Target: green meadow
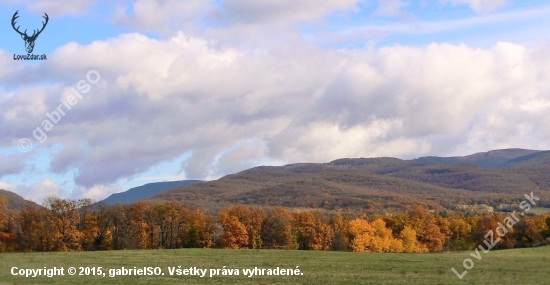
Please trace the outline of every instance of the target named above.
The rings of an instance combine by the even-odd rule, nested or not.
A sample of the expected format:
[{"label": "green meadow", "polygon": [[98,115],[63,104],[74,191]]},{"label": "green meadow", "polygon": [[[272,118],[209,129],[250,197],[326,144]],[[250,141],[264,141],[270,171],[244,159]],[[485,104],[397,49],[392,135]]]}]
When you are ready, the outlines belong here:
[{"label": "green meadow", "polygon": [[[308,251],[197,249],[81,252],[21,253],[0,253],[0,284],[405,284],[409,285],[418,284],[550,284],[550,246],[537,248],[504,250],[481,253],[481,261],[471,257],[469,252],[464,252],[421,254],[390,254]],[[12,276],[12,267],[20,269],[31,269],[63,267],[65,276],[43,277],[33,277]],[[163,274],[150,276],[121,276],[109,277],[109,273],[122,268],[159,267]],[[169,268],[178,268],[182,269],[181,273],[191,273],[182,270],[192,268],[207,269],[205,277],[178,275],[171,276]],[[277,276],[267,275],[268,269],[291,269],[294,274],[297,266],[303,275]],[[475,263],[461,281],[451,270],[453,266],[460,274],[464,269],[462,264],[465,258],[471,258]],[[223,269],[223,265],[227,269],[239,269],[239,275],[230,276],[222,275],[223,270],[218,271],[219,275],[210,277],[210,269]],[[253,269],[256,267],[265,269],[264,274],[250,277],[244,275],[244,269]],[[95,269],[96,276],[78,275],[87,272],[79,267],[88,267],[89,275]],[[67,274],[68,267],[75,267],[77,273],[74,277]],[[99,274],[99,266],[105,275]]]}]

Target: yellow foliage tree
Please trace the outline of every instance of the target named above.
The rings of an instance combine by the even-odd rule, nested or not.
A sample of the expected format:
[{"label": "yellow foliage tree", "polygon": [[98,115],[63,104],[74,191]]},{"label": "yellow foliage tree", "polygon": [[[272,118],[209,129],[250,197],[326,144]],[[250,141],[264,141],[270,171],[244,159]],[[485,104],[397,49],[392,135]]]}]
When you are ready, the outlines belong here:
[{"label": "yellow foliage tree", "polygon": [[365,252],[372,251],[370,247],[372,243],[374,236],[374,232],[375,232],[374,228],[370,225],[368,221],[358,218],[359,219],[352,220],[349,224],[349,228],[350,236],[352,237],[351,242],[351,247],[353,251],[360,252]]},{"label": "yellow foliage tree", "polygon": [[371,223],[374,229],[374,234],[372,242],[371,248],[373,252],[386,252],[390,251],[390,246],[392,243],[393,238],[392,237],[392,233],[391,229],[386,228],[386,224],[382,219],[378,218]]},{"label": "yellow foliage tree", "polygon": [[408,226],[405,226],[400,235],[403,247],[403,252],[411,253],[422,252],[428,252],[428,248],[424,246],[419,243],[417,239],[417,235],[415,230]]},{"label": "yellow foliage tree", "polygon": [[361,219],[356,219],[350,222],[350,234],[352,238],[351,245],[352,250],[358,252],[403,252],[405,249],[403,241],[399,239],[394,238],[392,234],[392,230],[386,227],[385,221],[379,218],[369,223],[368,221]]}]

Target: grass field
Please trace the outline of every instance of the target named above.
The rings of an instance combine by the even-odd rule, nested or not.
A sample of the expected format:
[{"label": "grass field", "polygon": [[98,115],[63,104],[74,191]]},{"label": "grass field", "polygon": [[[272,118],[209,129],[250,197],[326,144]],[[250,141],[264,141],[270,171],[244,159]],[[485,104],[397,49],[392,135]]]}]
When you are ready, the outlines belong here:
[{"label": "grass field", "polygon": [[548,208],[534,207],[530,209],[529,213],[532,214],[539,215],[543,214],[550,213],[550,208]]},{"label": "grass field", "polygon": [[[550,247],[528,248],[481,253],[481,261],[469,256],[470,252],[427,254],[373,254],[342,252],[253,250],[193,249],[92,252],[48,253],[0,253],[0,284],[405,284],[409,285],[418,284],[550,284]],[[215,268],[239,268],[240,276],[218,276],[210,277],[208,272],[204,278],[193,276],[170,276],[168,267],[176,267],[180,265],[184,268],[195,267],[208,269]],[[11,267],[39,269],[45,267],[65,267],[65,276],[30,278],[11,275]],[[270,269],[278,267],[295,269],[297,265],[304,275],[294,276],[243,276],[243,269],[256,267]],[[130,268],[161,267],[164,276],[123,276],[109,277],[109,269]],[[71,267],[101,267],[106,276],[67,276],[67,269]],[[469,257],[476,263],[461,281],[451,270],[452,266],[459,272],[463,272],[463,260]]]}]

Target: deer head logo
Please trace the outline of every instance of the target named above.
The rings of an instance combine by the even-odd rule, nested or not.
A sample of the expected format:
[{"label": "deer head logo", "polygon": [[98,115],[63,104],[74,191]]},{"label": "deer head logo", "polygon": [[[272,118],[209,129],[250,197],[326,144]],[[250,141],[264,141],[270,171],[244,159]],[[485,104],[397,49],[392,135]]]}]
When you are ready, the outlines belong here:
[{"label": "deer head logo", "polygon": [[17,28],[15,27],[16,23],[16,19],[19,18],[18,13],[18,11],[16,11],[12,19],[12,26],[15,31],[20,34],[22,38],[25,42],[25,46],[28,54],[32,53],[34,48],[35,42],[37,38],[47,25],[49,18],[48,16],[45,12],[43,18],[45,18],[45,22],[42,22],[43,26],[41,30],[34,30],[32,36],[27,35],[27,30],[23,33],[19,31],[19,25]]}]

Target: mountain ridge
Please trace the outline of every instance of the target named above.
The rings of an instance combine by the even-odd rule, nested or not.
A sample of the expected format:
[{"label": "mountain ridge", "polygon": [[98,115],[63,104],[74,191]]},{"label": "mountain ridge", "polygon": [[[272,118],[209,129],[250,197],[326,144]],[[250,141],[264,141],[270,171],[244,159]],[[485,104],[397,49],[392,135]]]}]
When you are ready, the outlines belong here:
[{"label": "mountain ridge", "polygon": [[27,204],[35,204],[37,203],[25,199],[16,193],[14,192],[3,189],[0,189],[0,197],[2,197],[6,199],[6,205],[7,209],[12,210],[18,212]]},{"label": "mountain ridge", "polygon": [[[173,189],[145,200],[152,203],[175,200],[189,207],[213,210],[236,204],[320,208],[335,210],[339,209],[366,210],[401,210],[407,206],[419,204],[435,209],[452,209],[461,204],[486,204],[496,207],[502,204],[514,204],[526,193],[537,191],[545,194],[542,203],[550,203],[550,175],[541,160],[547,159],[550,163],[550,157],[540,155],[544,151],[519,149],[504,149],[475,154],[467,156],[438,159],[421,159],[404,160],[390,157],[368,158],[344,158],[325,163],[299,163],[280,166],[259,166],[223,177],[217,180]],[[506,163],[513,159],[523,164]]]},{"label": "mountain ridge", "polygon": [[134,187],[122,192],[113,194],[108,197],[99,203],[112,204],[129,204],[134,203],[147,198],[152,197],[163,192],[174,188],[181,187],[203,182],[204,181],[198,180],[183,180],[179,181],[159,182],[148,183],[140,186]]},{"label": "mountain ridge", "polygon": [[[189,180],[148,183],[111,196],[97,203],[114,204],[118,203],[129,204],[142,200],[151,203],[178,201],[188,207],[214,211],[235,204],[280,206],[296,208],[319,208],[333,210],[399,211],[413,205],[423,205],[431,209],[451,210],[460,205],[486,204],[496,208],[505,205],[517,203],[527,193],[534,191],[541,194],[541,204],[550,207],[550,151],[531,150],[514,148],[490,151],[455,157],[424,157],[408,160],[390,157],[364,158],[343,158],[324,163],[297,163],[280,166],[258,166],[211,181]],[[10,208],[20,209],[26,200],[12,192],[0,189],[0,196],[6,196]]]}]

